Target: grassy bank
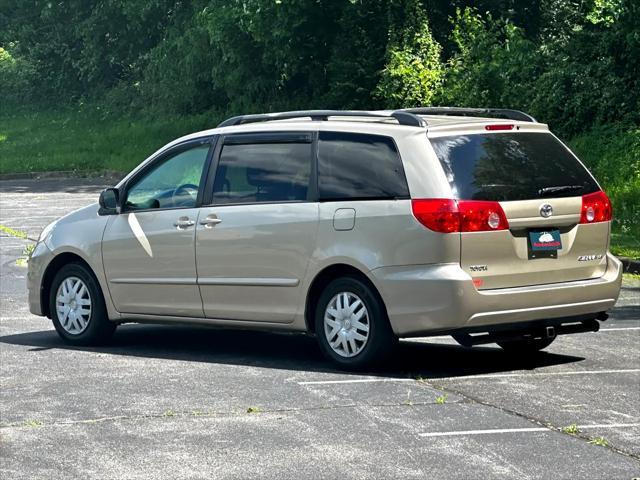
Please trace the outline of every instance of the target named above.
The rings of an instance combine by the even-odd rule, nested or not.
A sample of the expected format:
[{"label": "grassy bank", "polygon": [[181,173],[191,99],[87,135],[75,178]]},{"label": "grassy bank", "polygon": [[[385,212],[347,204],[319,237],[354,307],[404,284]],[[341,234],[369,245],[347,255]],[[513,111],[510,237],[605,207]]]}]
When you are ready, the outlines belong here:
[{"label": "grassy bank", "polygon": [[[27,113],[0,117],[0,174],[45,171],[111,171],[128,172],[150,154],[169,141],[184,134],[213,127],[219,120],[218,115],[205,115],[188,117],[106,118],[97,110]],[[594,173],[612,200],[615,218],[611,249],[618,255],[640,258],[640,127],[611,125],[598,128],[571,140],[569,144]]]},{"label": "grassy bank", "polygon": [[205,115],[185,118],[160,116],[142,119],[133,118],[115,119],[102,117],[97,110],[78,112],[45,112],[18,114],[0,117],[0,174],[47,171],[98,171],[105,170],[127,172],[160,147],[179,136],[196,131],[214,127],[219,120]]},{"label": "grassy bank", "polygon": [[570,141],[570,145],[575,152],[592,171],[612,201],[614,213],[614,221],[612,241],[612,250],[615,254],[640,259],[640,126],[609,125],[597,128]]}]

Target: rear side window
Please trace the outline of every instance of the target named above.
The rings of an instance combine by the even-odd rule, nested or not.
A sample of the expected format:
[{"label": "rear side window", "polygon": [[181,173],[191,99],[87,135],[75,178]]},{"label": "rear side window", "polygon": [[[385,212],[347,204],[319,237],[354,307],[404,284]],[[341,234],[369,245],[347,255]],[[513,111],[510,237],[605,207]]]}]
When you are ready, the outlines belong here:
[{"label": "rear side window", "polygon": [[307,200],[312,153],[312,143],[264,143],[260,144],[234,144],[224,145],[221,152],[214,182],[213,204],[231,204],[300,201]]},{"label": "rear side window", "polygon": [[408,198],[409,193],[402,163],[393,139],[385,136],[336,132],[320,132],[318,151],[318,180],[320,200],[375,199]]},{"label": "rear side window", "polygon": [[434,138],[430,140],[446,174],[457,199],[476,200],[505,201],[558,197],[578,196],[597,191],[599,187],[588,172],[556,138],[548,133],[506,133],[459,135]]}]

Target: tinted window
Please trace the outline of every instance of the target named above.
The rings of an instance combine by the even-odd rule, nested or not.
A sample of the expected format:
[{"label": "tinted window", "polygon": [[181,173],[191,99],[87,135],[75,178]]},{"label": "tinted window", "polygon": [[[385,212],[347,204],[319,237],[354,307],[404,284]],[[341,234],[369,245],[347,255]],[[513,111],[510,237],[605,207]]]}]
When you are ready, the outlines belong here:
[{"label": "tinted window", "polygon": [[586,170],[556,138],[549,134],[541,133],[495,133],[440,137],[430,140],[452,187],[455,197],[460,199],[505,201],[532,199],[548,197],[578,196],[598,190],[598,186]]},{"label": "tinted window", "polygon": [[353,199],[407,198],[409,194],[402,163],[394,143],[390,137],[363,134],[328,132],[321,132],[319,137],[318,168],[320,198],[324,200]]},{"label": "tinted window", "polygon": [[307,200],[311,160],[312,143],[266,143],[262,144],[232,144],[223,146],[214,183],[213,204],[297,201]]},{"label": "tinted window", "polygon": [[209,149],[209,144],[197,146],[180,152],[170,156],[155,166],[141,177],[128,189],[126,205],[128,209],[168,208],[176,208],[181,207],[186,208],[195,206],[203,169]]}]

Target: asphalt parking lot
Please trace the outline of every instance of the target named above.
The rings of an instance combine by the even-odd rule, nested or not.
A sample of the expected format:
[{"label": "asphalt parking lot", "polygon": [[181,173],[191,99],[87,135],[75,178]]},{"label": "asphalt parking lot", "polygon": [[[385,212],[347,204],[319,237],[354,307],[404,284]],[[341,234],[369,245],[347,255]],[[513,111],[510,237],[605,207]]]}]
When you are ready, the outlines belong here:
[{"label": "asphalt parking lot", "polygon": [[[184,326],[121,325],[109,347],[72,349],[61,342],[49,320],[28,313],[25,280],[26,268],[15,263],[28,241],[0,232],[0,478],[269,478],[608,478],[632,479],[640,476],[640,283],[626,283],[619,301],[600,332],[560,337],[549,349],[526,361],[491,346],[466,349],[447,338],[403,340],[395,361],[383,370],[360,375],[336,371],[322,357],[313,340],[300,335],[233,331]],[[102,180],[0,181],[0,224],[36,237],[47,223],[72,210],[97,200]]]}]

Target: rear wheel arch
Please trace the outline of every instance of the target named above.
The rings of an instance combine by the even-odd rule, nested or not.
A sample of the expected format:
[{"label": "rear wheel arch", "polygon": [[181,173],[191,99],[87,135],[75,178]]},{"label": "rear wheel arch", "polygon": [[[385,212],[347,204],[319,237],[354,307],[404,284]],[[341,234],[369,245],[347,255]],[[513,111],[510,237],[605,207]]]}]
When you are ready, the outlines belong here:
[{"label": "rear wheel arch", "polygon": [[386,305],[379,290],[369,277],[359,269],[351,265],[341,263],[328,266],[318,272],[312,281],[307,292],[305,307],[305,320],[306,328],[308,333],[314,334],[315,330],[315,311],[317,303],[324,289],[328,286],[330,282],[338,278],[345,277],[350,277],[355,278],[361,281],[371,288],[378,298],[383,306],[386,314],[387,312]]},{"label": "rear wheel arch", "polygon": [[[51,314],[49,304],[51,286],[56,275],[63,266],[73,263],[80,264],[90,272],[99,287],[102,290],[100,283],[92,267],[80,256],[74,253],[68,252],[57,254],[46,268],[43,278],[40,294],[40,304],[44,315],[51,318]],[[104,292],[101,291],[104,301]]]}]

